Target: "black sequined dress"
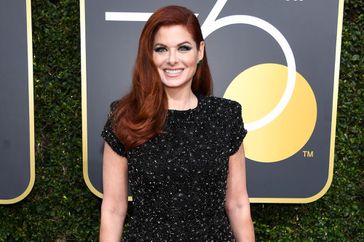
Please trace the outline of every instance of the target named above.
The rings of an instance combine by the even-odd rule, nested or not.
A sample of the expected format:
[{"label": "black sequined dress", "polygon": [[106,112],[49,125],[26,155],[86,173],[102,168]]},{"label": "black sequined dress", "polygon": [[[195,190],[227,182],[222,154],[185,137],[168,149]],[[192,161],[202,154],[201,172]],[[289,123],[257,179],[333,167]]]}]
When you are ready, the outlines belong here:
[{"label": "black sequined dress", "polygon": [[165,128],[162,133],[147,142],[128,151],[124,150],[122,145],[112,131],[110,119],[108,120],[102,133],[103,138],[118,154],[127,158],[128,164],[129,184],[133,198],[133,210],[127,227],[124,232],[123,241],[218,241],[234,241],[228,219],[225,213],[224,204],[229,156],[237,151],[246,133],[242,120],[240,104],[223,98],[198,96],[198,104],[196,108],[183,111],[169,110]]}]

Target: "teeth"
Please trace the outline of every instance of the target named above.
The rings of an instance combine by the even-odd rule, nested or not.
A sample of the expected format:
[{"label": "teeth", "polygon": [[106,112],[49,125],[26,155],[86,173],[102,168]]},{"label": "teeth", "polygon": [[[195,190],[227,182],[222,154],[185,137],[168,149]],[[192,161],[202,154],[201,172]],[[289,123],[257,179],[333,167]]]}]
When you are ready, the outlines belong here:
[{"label": "teeth", "polygon": [[182,70],[180,69],[175,69],[173,70],[169,69],[164,71],[170,74],[174,74],[182,72]]}]

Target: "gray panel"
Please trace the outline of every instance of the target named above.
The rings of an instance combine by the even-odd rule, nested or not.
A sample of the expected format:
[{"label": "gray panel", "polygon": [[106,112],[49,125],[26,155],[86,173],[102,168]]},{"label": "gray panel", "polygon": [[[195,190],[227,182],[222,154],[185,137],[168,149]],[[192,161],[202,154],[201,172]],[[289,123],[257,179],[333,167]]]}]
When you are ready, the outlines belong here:
[{"label": "gray panel", "polygon": [[0,107],[0,200],[5,200],[14,199],[23,193],[29,186],[30,178],[29,110],[28,79],[27,46],[26,4],[26,1],[17,1],[8,0],[0,2]]}]

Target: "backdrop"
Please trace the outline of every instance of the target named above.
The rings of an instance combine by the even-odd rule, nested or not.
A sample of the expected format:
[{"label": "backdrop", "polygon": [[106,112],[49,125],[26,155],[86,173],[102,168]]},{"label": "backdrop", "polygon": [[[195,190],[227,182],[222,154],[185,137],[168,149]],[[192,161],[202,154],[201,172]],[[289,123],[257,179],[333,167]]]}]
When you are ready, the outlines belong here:
[{"label": "backdrop", "polygon": [[126,93],[130,87],[132,67],[135,59],[139,35],[145,22],[153,11],[163,5],[172,4],[184,5],[195,12],[201,24],[206,43],[207,53],[214,80],[214,95],[236,100],[243,105],[243,118],[249,132],[244,142],[247,159],[247,180],[249,194],[252,202],[304,203],[313,201],[323,196],[331,184],[333,173],[333,162],[340,45],[343,5],[343,1],[324,0],[320,1],[290,1],[222,0],[205,2],[199,1],[122,1],[111,0],[103,1],[90,0],[81,2],[82,99],[83,117],[83,148],[84,178],[91,191],[101,197],[102,193],[102,159],[103,141],[100,134],[106,119],[110,103]]}]

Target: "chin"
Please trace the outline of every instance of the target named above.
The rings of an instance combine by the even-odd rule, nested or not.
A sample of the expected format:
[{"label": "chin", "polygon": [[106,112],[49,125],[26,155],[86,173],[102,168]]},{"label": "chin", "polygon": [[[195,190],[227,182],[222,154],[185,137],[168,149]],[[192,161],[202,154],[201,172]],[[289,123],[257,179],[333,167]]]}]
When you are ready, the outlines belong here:
[{"label": "chin", "polygon": [[177,80],[165,80],[161,82],[167,87],[176,87],[181,86],[185,83],[183,81]]}]

